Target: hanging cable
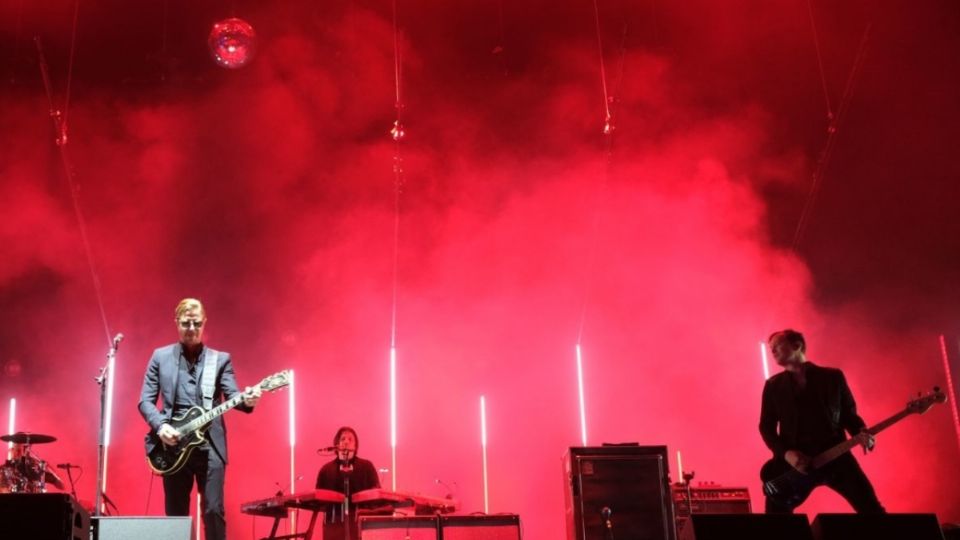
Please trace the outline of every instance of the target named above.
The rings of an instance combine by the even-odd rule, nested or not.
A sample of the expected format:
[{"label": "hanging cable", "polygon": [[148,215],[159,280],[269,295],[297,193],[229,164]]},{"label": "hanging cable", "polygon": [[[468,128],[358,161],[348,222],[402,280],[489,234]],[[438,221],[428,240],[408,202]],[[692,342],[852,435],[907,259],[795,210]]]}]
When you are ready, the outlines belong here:
[{"label": "hanging cable", "polygon": [[615,125],[614,116],[616,111],[617,97],[622,83],[625,62],[627,27],[625,22],[622,31],[619,55],[617,80],[614,86],[615,93],[611,94],[608,87],[606,69],[604,58],[598,0],[594,0],[595,27],[599,52],[599,67],[604,106],[603,110],[604,118],[603,130],[604,140],[604,167],[603,180],[598,189],[594,191],[593,200],[591,206],[591,222],[590,241],[588,242],[583,282],[583,295],[581,301],[581,311],[578,326],[576,342],[579,356],[591,288],[591,277],[596,257],[594,239],[598,236],[600,225],[600,213],[599,208],[602,196],[610,177],[613,163],[613,149]]},{"label": "hanging cable", "polygon": [[813,175],[809,192],[796,227],[792,247],[793,251],[797,251],[808,226],[815,202],[826,170],[835,148],[836,140],[842,122],[852,100],[856,84],[867,50],[872,24],[868,24],[861,39],[855,59],[848,78],[840,104],[829,128],[826,141],[819,157],[817,165]]},{"label": "hanging cable", "polygon": [[599,65],[605,115],[604,127],[603,132],[608,135],[614,130],[612,115],[611,116],[610,98],[607,86],[607,82],[601,29],[598,0],[593,1],[595,20],[595,25],[599,54]]},{"label": "hanging cable", "polygon": [[832,109],[826,77],[822,59],[820,43],[812,5],[812,0],[807,0],[807,4],[813,37],[817,60],[819,68],[819,72],[827,110],[827,117],[829,125],[832,126],[834,119],[834,114]]},{"label": "hanging cable", "polygon": [[67,135],[66,131],[67,127],[69,108],[71,100],[72,80],[75,56],[79,9],[80,5],[79,0],[75,0],[72,27],[70,47],[66,85],[64,100],[62,125],[63,127],[62,136],[65,143]]},{"label": "hanging cable", "polygon": [[112,344],[113,340],[106,314],[101,284],[87,230],[86,220],[82,211],[79,198],[79,187],[76,182],[74,168],[67,149],[68,139],[68,130],[66,120],[66,112],[69,107],[73,59],[75,55],[79,2],[78,0],[75,6],[71,39],[70,66],[68,70],[66,86],[67,90],[62,109],[56,108],[48,66],[39,36],[34,37],[43,82],[48,102],[49,111],[56,135],[55,141],[58,148],[70,196],[95,294],[107,343]]},{"label": "hanging cable", "polygon": [[401,152],[401,142],[405,135],[401,117],[403,108],[401,87],[401,61],[397,15],[397,1],[393,0],[394,63],[395,79],[395,106],[396,118],[390,131],[394,144],[393,168],[394,176],[394,214],[393,247],[392,298],[391,323],[391,347],[396,347],[397,329],[397,306],[398,284],[399,250],[400,202],[403,184],[403,174]]},{"label": "hanging cable", "polygon": [[403,104],[402,97],[402,69],[398,19],[397,0],[392,1],[395,90],[395,107],[396,117],[390,132],[394,145],[393,167],[394,177],[394,212],[393,235],[392,282],[390,357],[390,379],[391,471],[392,490],[396,490],[397,486],[396,460],[397,430],[396,424],[397,408],[396,404],[397,342],[397,313],[399,282],[399,251],[401,199],[403,184],[401,142],[405,135],[402,119]]}]

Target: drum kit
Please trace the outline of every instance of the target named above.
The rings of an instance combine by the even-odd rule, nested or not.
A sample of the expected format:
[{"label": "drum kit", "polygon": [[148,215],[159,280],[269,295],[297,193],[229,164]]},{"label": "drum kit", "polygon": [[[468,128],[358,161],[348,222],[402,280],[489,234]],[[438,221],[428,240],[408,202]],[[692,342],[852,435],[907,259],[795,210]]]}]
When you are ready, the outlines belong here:
[{"label": "drum kit", "polygon": [[11,434],[0,436],[0,440],[12,444],[12,456],[0,466],[0,493],[46,493],[48,483],[62,490],[65,486],[59,476],[54,471],[47,469],[47,463],[36,455],[32,449],[32,445],[52,443],[57,440],[54,436],[25,432],[19,432]]}]

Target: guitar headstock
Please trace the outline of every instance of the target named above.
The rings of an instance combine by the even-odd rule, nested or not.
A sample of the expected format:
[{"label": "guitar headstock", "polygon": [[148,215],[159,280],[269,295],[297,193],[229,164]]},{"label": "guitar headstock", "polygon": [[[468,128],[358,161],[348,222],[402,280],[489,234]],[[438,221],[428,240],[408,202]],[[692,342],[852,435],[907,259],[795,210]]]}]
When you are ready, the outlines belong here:
[{"label": "guitar headstock", "polygon": [[259,384],[261,390],[271,392],[289,385],[292,377],[290,370],[284,370],[265,377]]},{"label": "guitar headstock", "polygon": [[923,414],[935,404],[940,403],[944,403],[946,400],[946,396],[942,390],[938,387],[934,387],[931,392],[924,396],[919,396],[908,403],[906,409],[912,413]]}]

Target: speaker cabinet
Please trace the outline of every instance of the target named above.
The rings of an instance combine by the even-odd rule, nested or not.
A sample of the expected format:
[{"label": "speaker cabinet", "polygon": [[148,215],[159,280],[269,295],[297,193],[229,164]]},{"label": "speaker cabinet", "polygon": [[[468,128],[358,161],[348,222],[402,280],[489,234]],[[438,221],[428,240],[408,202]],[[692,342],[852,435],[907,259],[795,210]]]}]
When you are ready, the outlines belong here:
[{"label": "speaker cabinet", "polygon": [[191,540],[192,519],[188,516],[182,517],[136,516],[116,517],[102,516],[93,518],[94,532],[93,540]]},{"label": "speaker cabinet", "polygon": [[359,518],[360,540],[439,540],[437,517],[420,516],[400,517],[365,516]]},{"label": "speaker cabinet", "polygon": [[811,530],[806,516],[801,514],[692,514],[682,530],[681,540],[812,540]]},{"label": "speaker cabinet", "polygon": [[632,540],[672,540],[676,538],[671,490],[668,477],[667,446],[603,446],[599,447],[571,447],[564,457],[566,518],[568,540],[606,540],[609,535],[603,513],[609,509],[610,530],[615,538],[628,538]]},{"label": "speaker cabinet", "polygon": [[0,537],[7,539],[52,540],[88,540],[90,536],[90,521],[89,514],[70,495],[55,493],[23,494],[0,494]]},{"label": "speaker cabinet", "polygon": [[498,515],[472,515],[440,516],[441,540],[520,540],[521,536],[519,515],[511,514],[502,514]]},{"label": "speaker cabinet", "polygon": [[813,536],[817,540],[875,539],[906,540],[943,540],[944,537],[935,514],[892,514],[876,515],[854,514],[819,514],[812,523]]}]

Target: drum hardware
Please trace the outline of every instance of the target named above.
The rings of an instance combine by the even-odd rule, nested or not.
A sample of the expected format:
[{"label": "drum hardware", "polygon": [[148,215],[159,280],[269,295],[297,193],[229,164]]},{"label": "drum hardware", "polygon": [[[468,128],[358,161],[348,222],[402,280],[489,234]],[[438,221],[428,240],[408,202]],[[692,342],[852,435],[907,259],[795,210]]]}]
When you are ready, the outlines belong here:
[{"label": "drum hardware", "polygon": [[32,444],[44,444],[56,441],[56,437],[48,435],[25,432],[16,433],[0,436],[0,441],[12,443],[12,457],[0,466],[0,493],[46,493],[48,482],[60,489],[64,488],[62,481],[55,472],[47,468],[47,463],[32,451]]}]

